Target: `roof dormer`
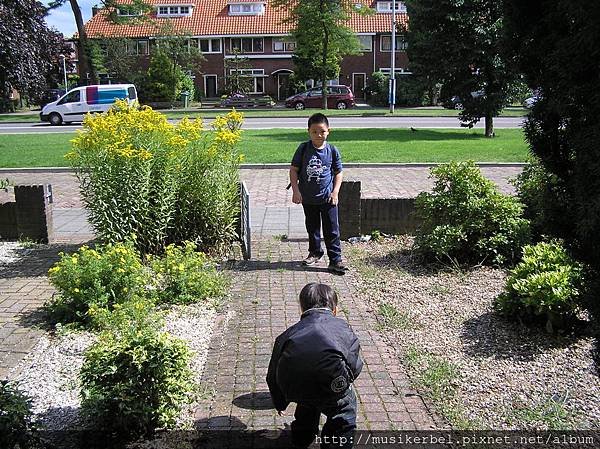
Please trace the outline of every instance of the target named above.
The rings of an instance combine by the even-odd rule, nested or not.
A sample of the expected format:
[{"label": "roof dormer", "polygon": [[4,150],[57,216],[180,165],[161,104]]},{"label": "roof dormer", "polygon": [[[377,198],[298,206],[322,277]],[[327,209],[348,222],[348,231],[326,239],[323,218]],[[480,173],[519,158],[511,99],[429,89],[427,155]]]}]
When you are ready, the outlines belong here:
[{"label": "roof dormer", "polygon": [[183,3],[179,4],[175,3],[173,4],[162,4],[157,7],[157,17],[182,17],[191,16],[194,5],[190,3]]},{"label": "roof dormer", "polygon": [[[390,1],[376,1],[376,11],[379,13],[392,13],[392,5],[395,2]],[[396,1],[395,4],[395,9],[397,13],[406,13],[407,9],[405,3],[401,1]]]},{"label": "roof dormer", "polygon": [[266,1],[254,0],[228,0],[228,13],[230,16],[237,15],[262,15],[265,13],[266,5]]}]

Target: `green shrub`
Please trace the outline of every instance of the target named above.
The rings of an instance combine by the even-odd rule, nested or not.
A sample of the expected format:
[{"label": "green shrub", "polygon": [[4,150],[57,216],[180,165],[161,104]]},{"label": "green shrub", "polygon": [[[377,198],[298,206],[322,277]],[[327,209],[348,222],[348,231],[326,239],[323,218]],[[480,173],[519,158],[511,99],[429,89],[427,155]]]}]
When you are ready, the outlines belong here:
[{"label": "green shrub", "polygon": [[185,246],[181,248],[170,244],[166,249],[165,253],[161,258],[154,257],[150,258],[150,265],[157,276],[157,282],[159,287],[157,295],[160,302],[185,304],[220,297],[225,293],[226,282],[222,275],[217,271],[215,265],[204,253],[196,252],[196,245],[190,242],[186,242]]},{"label": "green shrub", "polygon": [[[192,373],[189,367],[191,354],[185,342],[159,330],[160,320],[154,315],[147,313],[147,303],[143,301],[133,301],[113,312],[111,329],[101,334],[98,341],[86,351],[80,375],[82,387],[82,408],[101,428],[129,438],[151,434],[156,428],[173,427],[182,406],[193,388]],[[139,319],[128,317],[138,307]]]},{"label": "green shrub", "polygon": [[47,307],[54,321],[63,322],[75,322],[85,324],[94,324],[89,314],[90,307],[111,309],[117,303],[125,302],[136,295],[142,294],[148,281],[147,271],[141,262],[139,256],[132,243],[124,243],[110,244],[93,249],[86,246],[81,247],[76,253],[70,254],[61,253],[61,259],[49,271],[50,282],[57,288],[59,294],[52,299]]},{"label": "green shrub", "polygon": [[33,414],[31,410],[31,400],[23,393],[19,390],[17,385],[13,382],[5,380],[0,380],[0,447],[8,449],[31,447],[30,444],[34,441],[33,432],[37,429],[33,422]]},{"label": "green shrub", "polygon": [[545,236],[555,237],[560,236],[572,236],[574,232],[571,222],[572,217],[564,211],[569,210],[569,202],[566,189],[561,183],[559,177],[545,170],[536,157],[532,157],[514,182],[520,201],[525,205],[524,212],[524,217],[530,220],[533,237],[538,238]]},{"label": "green shrub", "polygon": [[165,116],[146,107],[138,109],[123,102],[119,102],[106,114],[87,115],[83,129],[73,141],[73,151],[67,155],[80,181],[82,197],[97,235],[102,241],[111,242],[123,241],[131,234],[137,235],[136,246],[143,253],[161,253],[169,242],[196,241],[204,248],[227,244],[234,238],[238,213],[238,169],[242,157],[235,150],[241,135],[242,114],[233,112],[214,121],[214,132],[204,132],[201,120],[190,121],[185,119],[176,125],[169,124]]},{"label": "green shrub", "polygon": [[523,260],[510,273],[503,293],[496,298],[494,306],[497,311],[506,316],[516,317],[525,321],[544,321],[549,332],[568,325],[574,317],[578,309],[578,304],[582,282],[582,265],[572,259],[560,243],[556,242],[541,242],[534,246],[530,245],[525,246],[523,250]]},{"label": "green shrub", "polygon": [[501,194],[493,183],[484,177],[473,161],[459,163],[453,162],[432,168],[431,173],[435,180],[432,193],[424,192],[418,195],[415,203],[416,213],[422,222],[416,233],[415,248],[426,256],[435,259],[460,263],[481,263],[499,265],[511,263],[519,257],[521,247],[529,241],[529,222],[522,218],[522,204],[515,198]]}]

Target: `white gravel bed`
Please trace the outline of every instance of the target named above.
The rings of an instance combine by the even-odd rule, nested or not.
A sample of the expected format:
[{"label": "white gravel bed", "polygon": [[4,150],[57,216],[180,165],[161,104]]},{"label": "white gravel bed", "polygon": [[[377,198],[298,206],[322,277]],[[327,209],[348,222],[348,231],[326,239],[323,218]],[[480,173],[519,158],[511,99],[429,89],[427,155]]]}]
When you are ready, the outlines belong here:
[{"label": "white gravel bed", "polygon": [[[84,359],[84,351],[91,346],[96,339],[96,335],[88,332],[73,332],[52,336],[48,334],[44,335],[33,349],[9,375],[10,378],[18,381],[21,389],[32,399],[33,410],[37,421],[48,430],[61,430],[77,428],[85,425],[80,416],[80,386],[78,375]],[[198,304],[194,305],[172,307],[166,317],[166,330],[172,334],[185,340],[193,353],[191,367],[195,375],[195,380],[199,382],[205,362],[214,325],[216,312]],[[194,404],[187,404],[181,414],[179,424],[183,426],[187,425],[193,416]]]},{"label": "white gravel bed", "polygon": [[0,266],[4,265],[8,265],[17,262],[23,255],[27,251],[19,242],[7,241],[5,242],[0,242]]},{"label": "white gravel bed", "polygon": [[465,272],[447,270],[435,272],[419,265],[406,250],[413,245],[408,236],[379,243],[361,243],[350,246],[347,252],[350,264],[357,267],[353,276],[360,291],[365,291],[364,300],[377,312],[379,303],[387,302],[409,317],[407,329],[387,330],[388,341],[395,346],[401,358],[411,347],[424,350],[452,363],[457,369],[458,398],[464,407],[466,417],[485,429],[545,429],[549,419],[539,416],[549,412],[551,404],[560,403],[568,415],[561,420],[574,429],[600,429],[600,378],[592,356],[595,343],[589,324],[580,333],[554,338],[541,330],[530,330],[500,318],[492,310],[492,300],[503,290],[506,274],[504,270],[482,267]]}]

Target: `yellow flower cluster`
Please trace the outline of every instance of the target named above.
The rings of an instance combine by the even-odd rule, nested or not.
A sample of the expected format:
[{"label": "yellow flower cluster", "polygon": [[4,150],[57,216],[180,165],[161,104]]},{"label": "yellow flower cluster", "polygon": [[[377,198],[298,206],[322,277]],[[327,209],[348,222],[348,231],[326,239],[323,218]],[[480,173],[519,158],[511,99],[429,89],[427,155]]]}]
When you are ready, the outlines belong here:
[{"label": "yellow flower cluster", "polygon": [[238,112],[235,109],[224,116],[217,116],[215,120],[213,121],[212,126],[215,132],[214,135],[214,144],[217,145],[224,144],[227,146],[231,147],[237,144],[241,138],[241,126],[243,122],[243,114]]}]

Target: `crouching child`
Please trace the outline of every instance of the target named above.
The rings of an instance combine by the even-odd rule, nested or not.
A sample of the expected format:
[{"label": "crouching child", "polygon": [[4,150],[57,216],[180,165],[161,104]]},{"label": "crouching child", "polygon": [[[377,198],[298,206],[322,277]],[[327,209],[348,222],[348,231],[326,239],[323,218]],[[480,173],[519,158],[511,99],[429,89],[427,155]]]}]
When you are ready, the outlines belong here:
[{"label": "crouching child", "polygon": [[322,430],[320,439],[322,448],[351,448],[355,431],[357,403],[353,383],[361,371],[363,363],[359,355],[360,347],[359,341],[346,321],[336,317],[338,296],[330,286],[310,282],[302,290],[299,297],[301,313],[300,321],[283,332],[275,341],[267,376],[267,382],[275,408],[281,414],[291,402],[296,402],[295,419],[291,424],[292,442],[295,447],[307,448],[318,434],[321,413],[327,418]]}]

